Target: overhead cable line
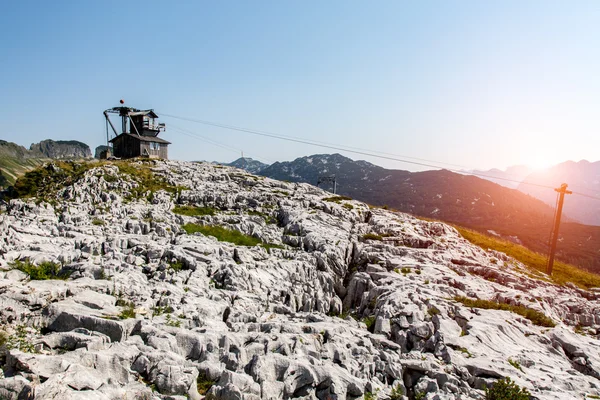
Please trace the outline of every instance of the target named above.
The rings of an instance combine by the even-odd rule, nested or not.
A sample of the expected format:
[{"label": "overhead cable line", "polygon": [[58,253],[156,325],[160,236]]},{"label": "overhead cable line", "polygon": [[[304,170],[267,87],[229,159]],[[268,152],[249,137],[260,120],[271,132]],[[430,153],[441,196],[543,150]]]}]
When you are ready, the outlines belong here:
[{"label": "overhead cable line", "polygon": [[[170,129],[174,129],[177,132],[190,137],[206,142],[213,145],[239,154],[242,153],[243,155],[243,150],[206,137],[195,132],[170,124]],[[273,161],[254,155],[250,155],[254,158],[272,163]]]},{"label": "overhead cable line", "polygon": [[[554,189],[554,187],[547,185],[507,178],[492,176],[487,174],[472,172],[468,172],[452,168],[445,168],[442,166],[433,164],[429,162],[422,162],[412,161],[401,158],[377,154],[364,150],[354,150],[346,148],[340,145],[326,144],[310,140],[291,137],[274,133],[218,123],[204,120],[178,116],[161,112],[161,115],[173,118],[226,129],[238,131],[260,136],[320,147],[357,154],[366,156],[394,161],[436,169],[440,168],[463,175],[469,175],[498,180],[517,183],[549,189]],[[594,199],[600,201],[600,197],[596,197],[573,192],[575,194]]]}]

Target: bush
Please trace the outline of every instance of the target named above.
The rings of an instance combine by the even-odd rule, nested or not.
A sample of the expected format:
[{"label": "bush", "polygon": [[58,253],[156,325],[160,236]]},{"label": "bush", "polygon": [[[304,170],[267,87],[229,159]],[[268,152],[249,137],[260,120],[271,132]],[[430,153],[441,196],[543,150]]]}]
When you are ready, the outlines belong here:
[{"label": "bush", "polygon": [[533,309],[523,306],[515,306],[508,304],[494,301],[478,299],[472,299],[461,296],[455,296],[454,300],[463,304],[468,307],[486,309],[510,311],[524,317],[529,320],[535,325],[546,327],[553,327],[556,325],[553,320],[542,313]]},{"label": "bush", "polygon": [[38,265],[35,265],[28,261],[23,262],[16,259],[11,265],[13,269],[17,269],[27,274],[31,280],[47,280],[56,279],[67,280],[72,272],[63,270],[60,264],[49,262],[44,262]]},{"label": "bush", "polygon": [[506,377],[499,380],[495,382],[491,389],[485,388],[486,400],[530,400],[530,394],[528,390],[520,387],[513,382],[510,378]]}]

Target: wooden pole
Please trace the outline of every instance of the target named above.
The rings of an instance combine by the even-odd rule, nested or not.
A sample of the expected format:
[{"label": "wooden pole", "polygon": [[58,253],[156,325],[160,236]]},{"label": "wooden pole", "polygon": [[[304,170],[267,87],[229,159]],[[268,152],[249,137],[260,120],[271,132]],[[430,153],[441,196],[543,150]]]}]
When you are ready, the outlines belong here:
[{"label": "wooden pole", "polygon": [[547,274],[550,275],[552,274],[553,266],[555,255],[560,223],[565,194],[572,194],[572,191],[567,190],[568,185],[565,183],[563,183],[560,188],[555,189],[559,194],[559,199],[556,212],[552,237],[550,245],[551,245],[550,252],[548,260],[547,269]]}]

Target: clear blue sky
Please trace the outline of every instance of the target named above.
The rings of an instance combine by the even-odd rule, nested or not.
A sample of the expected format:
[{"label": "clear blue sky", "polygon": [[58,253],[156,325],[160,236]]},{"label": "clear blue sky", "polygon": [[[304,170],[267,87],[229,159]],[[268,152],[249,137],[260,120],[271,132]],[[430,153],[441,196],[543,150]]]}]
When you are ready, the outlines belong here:
[{"label": "clear blue sky", "polygon": [[[106,141],[102,110],[115,106],[122,97],[129,106],[294,136],[480,168],[503,167],[521,163],[544,164],[583,159],[600,160],[600,1],[433,1],[415,2],[393,1],[256,1],[190,2],[74,1],[29,1],[4,3],[0,15],[0,138],[27,146],[43,139],[78,139],[94,147]],[[245,155],[275,161],[331,151],[165,118],[167,130],[163,137],[173,142],[169,154],[174,159],[232,161],[238,154],[168,129],[174,125],[245,151]],[[410,165],[349,155],[394,168],[415,170]]]}]

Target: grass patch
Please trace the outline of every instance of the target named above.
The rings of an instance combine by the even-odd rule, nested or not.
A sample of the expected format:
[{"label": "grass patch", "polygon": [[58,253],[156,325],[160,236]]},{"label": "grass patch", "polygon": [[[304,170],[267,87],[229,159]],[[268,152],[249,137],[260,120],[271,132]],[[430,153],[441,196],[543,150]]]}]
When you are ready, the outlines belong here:
[{"label": "grass patch", "polygon": [[29,276],[31,280],[50,280],[55,279],[64,280],[68,279],[71,274],[71,272],[63,270],[62,265],[52,262],[44,262],[38,265],[35,265],[29,261],[24,262],[16,260],[9,265],[14,269],[17,269],[23,272]]},{"label": "grass patch", "polygon": [[134,303],[130,302],[125,305],[125,307],[118,316],[118,318],[122,320],[124,319],[135,318],[136,316]]},{"label": "grass patch", "polygon": [[100,219],[96,218],[95,217],[92,221],[92,224],[97,226],[101,226],[105,225],[104,221]]},{"label": "grass patch", "polygon": [[211,207],[199,207],[183,205],[184,206],[175,206],[172,211],[176,214],[188,216],[212,216],[216,214],[216,209]]},{"label": "grass patch", "polygon": [[[534,270],[545,273],[547,264],[547,258],[544,254],[537,253],[523,246],[504,240],[492,237],[472,230],[457,226],[454,226],[465,239],[474,244],[485,249],[491,249],[502,252],[519,261]],[[583,270],[573,265],[558,261],[554,262],[552,277],[548,277],[554,282],[561,285],[570,282],[584,289],[588,289],[594,287],[600,287],[600,275]]]},{"label": "grass patch", "polygon": [[366,235],[365,233],[362,237],[363,240],[371,240],[382,241],[383,239],[384,238],[380,235],[372,233],[367,233]]},{"label": "grass patch", "polygon": [[355,207],[353,205],[346,203],[341,206],[344,208],[350,210],[351,210]]},{"label": "grass patch", "polygon": [[522,367],[521,369],[521,365],[518,361],[511,359],[513,358],[509,358],[508,361],[509,364],[515,368],[523,372]]},{"label": "grass patch", "polygon": [[340,204],[342,201],[347,200],[352,200],[352,198],[345,196],[331,196],[333,197],[328,197],[323,199],[323,201],[330,202],[334,202]]},{"label": "grass patch", "polygon": [[251,247],[259,245],[267,249],[276,248],[284,248],[281,245],[265,243],[259,239],[252,236],[249,236],[237,231],[231,230],[218,226],[206,226],[190,223],[183,225],[183,229],[189,234],[200,233],[206,236],[214,236],[217,240],[232,243],[236,245],[247,246]]},{"label": "grass patch", "polygon": [[205,373],[201,372],[200,372],[197,378],[197,389],[200,395],[205,395],[216,382],[216,381],[212,380],[207,377]]},{"label": "grass patch", "polygon": [[472,299],[461,296],[455,296],[454,300],[468,307],[484,309],[500,310],[509,311],[518,314],[531,321],[534,325],[546,327],[553,327],[556,325],[553,320],[548,317],[544,314],[536,310],[522,306],[514,306],[509,304],[496,302],[494,301],[478,299]]},{"label": "grass patch", "polygon": [[362,322],[367,326],[367,330],[372,333],[373,332],[375,327],[376,318],[373,314],[372,316],[368,316],[361,319]]}]

